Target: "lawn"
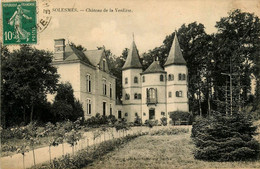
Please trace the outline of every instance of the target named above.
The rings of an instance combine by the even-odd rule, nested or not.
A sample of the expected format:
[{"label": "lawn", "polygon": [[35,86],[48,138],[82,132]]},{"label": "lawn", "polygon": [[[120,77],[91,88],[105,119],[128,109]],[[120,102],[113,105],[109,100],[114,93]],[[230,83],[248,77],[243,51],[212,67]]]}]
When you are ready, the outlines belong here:
[{"label": "lawn", "polygon": [[135,169],[140,168],[140,169],[147,168],[260,168],[260,161],[236,162],[208,162],[197,160],[193,158],[192,150],[195,148],[192,141],[190,137],[190,132],[177,135],[163,136],[153,135],[155,136],[147,135],[139,137],[132,141],[128,143],[123,147],[112,152],[104,156],[102,159],[95,162],[91,165],[86,168],[90,169],[103,168],[109,169],[120,168],[131,168]]}]

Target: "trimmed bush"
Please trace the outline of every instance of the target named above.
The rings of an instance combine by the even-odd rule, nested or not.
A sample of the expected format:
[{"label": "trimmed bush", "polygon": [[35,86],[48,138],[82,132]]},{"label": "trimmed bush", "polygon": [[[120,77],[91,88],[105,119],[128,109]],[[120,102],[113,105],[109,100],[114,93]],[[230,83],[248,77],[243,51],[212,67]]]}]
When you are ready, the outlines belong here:
[{"label": "trimmed bush", "polygon": [[182,111],[173,111],[175,112],[170,112],[170,117],[172,120],[173,124],[177,124],[175,123],[179,121],[181,122],[182,121],[186,121],[187,123],[185,124],[191,124],[192,114],[188,112]]},{"label": "trimmed bush", "polygon": [[208,118],[198,118],[193,125],[192,132],[191,136],[196,146],[194,153],[194,158],[198,159],[210,161],[238,161],[257,158],[259,150],[259,144],[253,137],[256,133],[256,127],[254,127],[250,117],[248,115],[241,113],[235,113],[232,115],[227,115],[216,112],[212,117]]},{"label": "trimmed bush", "polygon": [[151,132],[150,135],[176,135],[186,133],[190,132],[189,131],[189,129],[179,128],[168,128],[166,129],[162,129],[154,131]]}]

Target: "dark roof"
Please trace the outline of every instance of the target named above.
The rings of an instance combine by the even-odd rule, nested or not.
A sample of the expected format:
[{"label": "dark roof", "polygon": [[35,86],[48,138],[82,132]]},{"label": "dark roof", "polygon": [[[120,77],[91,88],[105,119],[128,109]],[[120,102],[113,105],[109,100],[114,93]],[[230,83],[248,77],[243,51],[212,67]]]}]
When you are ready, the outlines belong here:
[{"label": "dark roof", "polygon": [[166,71],[164,71],[164,70],[160,65],[159,61],[153,61],[153,63],[142,73],[141,74],[156,73],[166,73]]},{"label": "dark roof", "polygon": [[65,47],[65,61],[81,60],[82,61],[88,64],[91,64],[88,58],[88,56],[87,58],[83,52],[68,44]]},{"label": "dark roof", "polygon": [[84,52],[81,51],[77,49],[71,45],[67,44],[65,47],[65,60],[63,61],[72,61],[79,60],[84,62],[90,65],[94,66],[98,66],[98,64],[99,64],[103,54],[104,54],[104,50],[102,49],[98,50],[88,50]]},{"label": "dark roof", "polygon": [[133,40],[133,42],[129,51],[128,50],[128,55],[125,63],[122,69],[122,70],[132,68],[142,68],[142,66],[140,62],[139,56],[135,42]]},{"label": "dark roof", "polygon": [[177,32],[175,32],[175,36],[173,41],[172,46],[169,53],[166,63],[165,62],[164,66],[173,65],[171,64],[180,65],[186,65],[186,62],[183,57],[180,46],[178,40],[177,36]]},{"label": "dark roof", "polygon": [[100,62],[101,59],[104,52],[104,49],[99,49],[101,50],[88,50],[83,53],[88,57],[88,58],[92,64],[92,65],[97,66]]}]

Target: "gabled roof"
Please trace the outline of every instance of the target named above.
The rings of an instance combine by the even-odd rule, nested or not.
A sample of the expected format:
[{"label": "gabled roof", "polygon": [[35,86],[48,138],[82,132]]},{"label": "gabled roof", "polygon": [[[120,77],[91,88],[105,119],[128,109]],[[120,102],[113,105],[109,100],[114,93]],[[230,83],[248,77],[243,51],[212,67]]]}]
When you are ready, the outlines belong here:
[{"label": "gabled roof", "polygon": [[164,66],[173,65],[171,64],[180,65],[186,65],[186,62],[183,57],[179,43],[177,36],[177,32],[175,30],[175,36],[169,53],[166,63],[165,62]]},{"label": "gabled roof", "polygon": [[164,70],[160,65],[159,61],[153,61],[153,63],[142,73],[141,74],[156,73],[166,73],[166,71],[164,71]]},{"label": "gabled roof", "polygon": [[138,68],[142,69],[142,66],[140,62],[139,56],[135,42],[133,40],[130,50],[128,51],[128,55],[125,63],[122,69],[123,70],[131,68]]},{"label": "gabled roof", "polygon": [[80,60],[88,64],[91,64],[89,60],[84,54],[83,52],[68,44],[65,47],[65,51],[64,55],[65,55],[64,59],[65,57],[64,61],[69,61]]},{"label": "gabled roof", "polygon": [[88,50],[83,53],[88,57],[88,58],[90,61],[92,65],[97,66],[100,62],[101,59],[104,52],[104,49],[99,49],[101,50]]}]

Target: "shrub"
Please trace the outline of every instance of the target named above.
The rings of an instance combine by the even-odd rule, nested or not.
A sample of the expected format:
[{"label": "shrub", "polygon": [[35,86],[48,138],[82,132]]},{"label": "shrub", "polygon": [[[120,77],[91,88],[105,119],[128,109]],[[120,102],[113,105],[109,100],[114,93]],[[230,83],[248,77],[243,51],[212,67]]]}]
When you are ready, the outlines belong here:
[{"label": "shrub", "polygon": [[192,131],[192,135],[191,135],[196,146],[194,153],[194,158],[198,159],[210,161],[237,161],[251,159],[256,158],[258,154],[259,150],[259,144],[253,137],[256,133],[256,127],[254,127],[250,118],[248,115],[241,113],[235,113],[232,115],[227,115],[215,112],[212,117],[208,118],[198,118],[193,125]]},{"label": "shrub", "polygon": [[86,125],[94,127],[99,127],[100,125],[113,124],[117,121],[117,120],[114,115],[104,116],[103,114],[102,116],[98,113],[94,116],[93,116],[85,121]]},{"label": "shrub", "polygon": [[173,111],[175,112],[170,112],[170,117],[175,125],[177,121],[185,121],[189,123],[190,125],[192,117],[191,113],[183,111]]},{"label": "shrub", "polygon": [[168,125],[167,124],[167,118],[165,117],[163,117],[159,120],[161,120],[161,124],[164,126]]},{"label": "shrub", "polygon": [[152,128],[154,126],[158,125],[158,120],[146,120],[145,123],[146,126],[150,128]]},{"label": "shrub", "polygon": [[165,129],[162,129],[154,131],[153,131],[149,134],[154,135],[175,135],[179,134],[188,133],[189,131],[189,129],[179,128],[169,128]]},{"label": "shrub", "polygon": [[142,122],[141,118],[137,115],[135,118],[134,123],[135,126],[139,126],[143,123]]}]

